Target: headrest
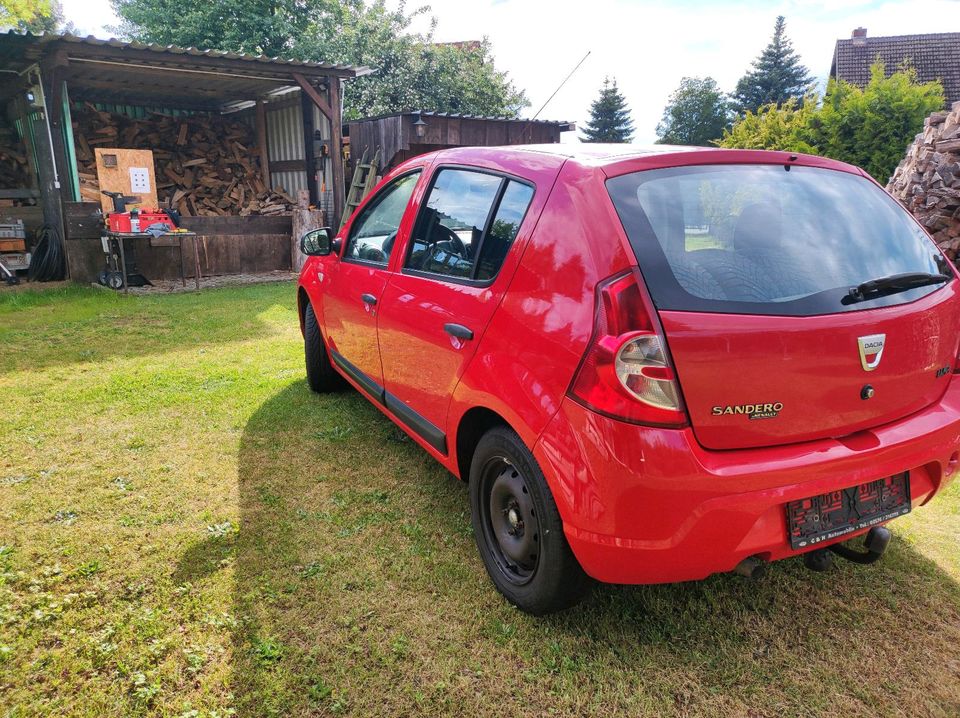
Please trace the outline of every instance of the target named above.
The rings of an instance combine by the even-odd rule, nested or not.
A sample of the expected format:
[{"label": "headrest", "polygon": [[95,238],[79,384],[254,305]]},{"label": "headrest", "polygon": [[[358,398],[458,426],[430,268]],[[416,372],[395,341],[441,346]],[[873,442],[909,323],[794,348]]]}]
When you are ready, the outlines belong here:
[{"label": "headrest", "polygon": [[758,202],[745,206],[737,220],[733,239],[734,249],[748,252],[777,249],[781,246],[783,237],[782,232],[782,212],[778,203],[768,202]]}]

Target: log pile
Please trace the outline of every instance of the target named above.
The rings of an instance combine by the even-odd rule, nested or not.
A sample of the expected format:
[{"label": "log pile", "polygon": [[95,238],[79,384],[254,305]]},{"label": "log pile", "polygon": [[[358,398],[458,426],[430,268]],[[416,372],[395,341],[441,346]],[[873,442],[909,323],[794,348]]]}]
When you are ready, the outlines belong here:
[{"label": "log pile", "polygon": [[923,132],[917,136],[890,180],[887,190],[905,206],[929,232],[949,257],[956,262],[960,254],[960,102],[956,102],[950,111],[936,112],[926,119]]},{"label": "log pile", "polygon": [[94,148],[103,147],[153,150],[158,198],[162,206],[176,208],[183,216],[256,215],[275,216],[289,214],[294,203],[282,188],[270,189],[263,183],[257,146],[252,128],[242,123],[218,116],[202,115],[176,117],[157,113],[138,119],[99,110],[89,103],[72,113],[82,200],[100,202]]},{"label": "log pile", "polygon": [[25,149],[13,131],[7,128],[0,128],[0,188],[7,189],[25,189],[33,186],[33,181],[30,172]]}]

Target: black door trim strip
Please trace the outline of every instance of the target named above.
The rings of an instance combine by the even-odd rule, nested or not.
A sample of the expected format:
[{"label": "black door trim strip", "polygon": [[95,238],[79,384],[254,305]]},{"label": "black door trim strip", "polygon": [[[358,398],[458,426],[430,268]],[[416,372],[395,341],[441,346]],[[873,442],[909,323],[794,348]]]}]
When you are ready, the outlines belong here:
[{"label": "black door trim strip", "polygon": [[447,454],[446,438],[444,432],[421,415],[404,402],[389,392],[385,391],[386,407],[392,413],[413,430],[430,445],[442,454]]},{"label": "black door trim strip", "polygon": [[338,352],[331,349],[330,355],[334,362],[369,395],[374,398],[381,404],[385,406],[385,392],[384,388],[374,381],[364,372],[350,362]]},{"label": "black door trim strip", "polygon": [[378,402],[431,446],[446,456],[447,452],[446,436],[444,432],[398,398],[388,392],[365,373],[350,362],[338,352],[332,349],[329,353],[333,361],[371,397]]}]

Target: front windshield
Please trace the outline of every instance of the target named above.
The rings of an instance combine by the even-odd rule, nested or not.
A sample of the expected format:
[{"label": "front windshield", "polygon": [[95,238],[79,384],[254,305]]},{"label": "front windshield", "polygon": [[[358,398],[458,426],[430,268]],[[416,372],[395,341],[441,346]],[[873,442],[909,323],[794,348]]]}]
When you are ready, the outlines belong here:
[{"label": "front windshield", "polygon": [[775,165],[715,165],[644,171],[613,178],[606,184],[658,308],[679,310],[796,315],[833,313],[912,301],[942,287],[942,283],[883,294],[857,303],[848,303],[850,290],[867,281],[904,273],[952,274],[938,248],[892,198],[863,177],[844,172],[816,168]]}]

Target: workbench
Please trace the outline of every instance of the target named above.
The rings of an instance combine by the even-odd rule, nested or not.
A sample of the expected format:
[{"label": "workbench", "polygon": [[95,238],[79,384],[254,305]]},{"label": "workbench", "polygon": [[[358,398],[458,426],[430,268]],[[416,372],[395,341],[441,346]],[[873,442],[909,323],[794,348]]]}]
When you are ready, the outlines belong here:
[{"label": "workbench", "polygon": [[150,239],[150,247],[164,247],[177,246],[179,254],[179,271],[182,286],[186,287],[183,248],[184,239],[188,238],[192,239],[194,252],[195,270],[195,283],[196,289],[200,289],[201,268],[196,232],[170,232],[159,235],[147,232],[116,232],[108,230],[103,230],[101,239],[106,255],[113,256],[115,248],[119,260],[118,264],[123,278],[123,292],[128,294],[128,280],[125,243],[127,239]]}]

